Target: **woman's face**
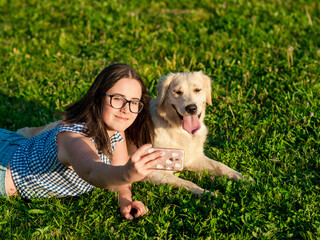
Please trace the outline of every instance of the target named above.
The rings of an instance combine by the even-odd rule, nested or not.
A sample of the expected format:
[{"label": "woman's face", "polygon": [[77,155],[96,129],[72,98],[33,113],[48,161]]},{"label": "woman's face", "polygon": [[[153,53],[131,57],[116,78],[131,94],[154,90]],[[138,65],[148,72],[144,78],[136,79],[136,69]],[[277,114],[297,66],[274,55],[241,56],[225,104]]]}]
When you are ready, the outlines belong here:
[{"label": "woman's face", "polygon": [[[127,102],[123,108],[119,109],[112,107],[110,103],[111,97],[106,95],[104,99],[104,103],[102,115],[104,122],[108,126],[107,130],[109,135],[114,133],[115,130],[121,132],[126,130],[135,120],[138,115],[137,113],[132,113],[129,108],[129,102]],[[105,93],[109,95],[114,95],[121,96],[129,101],[136,100],[141,100],[142,91],[140,83],[136,79],[122,78],[111,88]],[[113,97],[113,103],[117,101],[117,97]]]}]

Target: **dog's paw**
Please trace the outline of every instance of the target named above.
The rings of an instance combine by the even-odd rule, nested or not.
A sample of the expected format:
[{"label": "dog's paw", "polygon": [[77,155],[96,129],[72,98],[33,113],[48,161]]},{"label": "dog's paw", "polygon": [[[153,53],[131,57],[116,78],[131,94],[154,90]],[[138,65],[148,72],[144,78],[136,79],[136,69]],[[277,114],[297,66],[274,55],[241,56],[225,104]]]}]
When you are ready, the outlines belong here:
[{"label": "dog's paw", "polygon": [[209,190],[200,188],[201,187],[198,187],[189,189],[189,190],[198,196],[198,198],[201,198],[207,195],[210,195],[214,197],[218,197],[218,194]]},{"label": "dog's paw", "polygon": [[255,183],[255,180],[250,176],[245,176],[244,175],[243,180],[249,181]]},{"label": "dog's paw", "polygon": [[203,189],[203,191],[201,192],[196,193],[196,194],[199,199],[204,197],[207,196],[211,196],[216,198],[220,197],[219,196],[218,192],[214,192],[209,190]]},{"label": "dog's paw", "polygon": [[244,179],[243,175],[241,173],[234,171],[230,172],[229,171],[226,175],[230,180],[235,181],[239,180]]},{"label": "dog's paw", "polygon": [[231,180],[235,181],[240,180],[255,182],[255,180],[250,176],[243,176],[241,173],[234,171],[235,172],[231,172],[227,174],[227,177]]}]

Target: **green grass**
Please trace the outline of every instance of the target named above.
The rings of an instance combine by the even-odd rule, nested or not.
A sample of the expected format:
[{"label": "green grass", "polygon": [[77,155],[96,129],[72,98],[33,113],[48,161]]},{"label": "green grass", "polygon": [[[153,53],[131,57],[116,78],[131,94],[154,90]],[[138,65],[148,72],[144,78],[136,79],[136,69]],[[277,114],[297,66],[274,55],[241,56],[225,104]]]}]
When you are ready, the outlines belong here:
[{"label": "green grass", "polygon": [[118,205],[112,193],[97,189],[91,194],[75,198],[35,200],[26,202],[19,198],[11,199],[0,198],[0,236],[4,239],[245,239],[320,239],[320,98],[320,3],[315,0],[273,0],[195,1],[187,0],[145,1],[123,1],[119,0],[101,1],[76,0],[66,1],[18,1],[0,0],[0,127],[13,130],[26,126],[39,126],[57,119],[66,105],[76,100],[87,90],[94,78],[105,66],[115,62],[125,62],[131,65],[141,74],[152,96],[156,96],[157,79],[170,72],[201,70],[213,79],[212,92],[213,106],[208,107],[206,120],[209,130],[205,151],[208,156],[254,178],[255,184],[243,182],[231,182],[224,178],[184,171],[179,174],[203,187],[219,193],[219,197],[205,196],[199,199],[186,190],[148,183],[137,183],[133,185],[134,198],[142,201],[151,209],[148,215],[130,222],[121,217]]}]

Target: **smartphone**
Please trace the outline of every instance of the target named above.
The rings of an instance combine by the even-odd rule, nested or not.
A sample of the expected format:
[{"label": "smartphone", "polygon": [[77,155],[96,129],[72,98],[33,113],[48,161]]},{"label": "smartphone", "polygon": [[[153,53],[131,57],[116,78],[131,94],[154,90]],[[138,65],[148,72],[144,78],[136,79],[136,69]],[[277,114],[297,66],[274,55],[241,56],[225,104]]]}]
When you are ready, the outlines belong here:
[{"label": "smartphone", "polygon": [[157,170],[175,171],[179,171],[183,170],[184,156],[184,150],[182,149],[167,148],[153,147],[148,150],[148,153],[150,153],[154,151],[163,151],[164,153],[164,160],[158,163],[154,168]]}]

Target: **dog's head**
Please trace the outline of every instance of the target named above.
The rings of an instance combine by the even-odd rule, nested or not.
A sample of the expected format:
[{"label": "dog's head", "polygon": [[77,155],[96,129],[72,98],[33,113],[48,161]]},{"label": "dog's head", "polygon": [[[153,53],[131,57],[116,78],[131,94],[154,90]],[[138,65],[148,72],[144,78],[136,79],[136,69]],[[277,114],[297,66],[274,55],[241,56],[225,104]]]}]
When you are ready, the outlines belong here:
[{"label": "dog's head", "polygon": [[211,79],[200,71],[201,72],[171,73],[161,78],[160,79],[158,85],[157,109],[160,115],[168,121],[172,125],[182,125],[183,129],[192,134],[196,133],[200,129],[205,113],[205,108],[206,104],[212,105],[211,96]]}]

